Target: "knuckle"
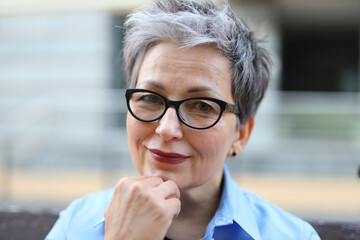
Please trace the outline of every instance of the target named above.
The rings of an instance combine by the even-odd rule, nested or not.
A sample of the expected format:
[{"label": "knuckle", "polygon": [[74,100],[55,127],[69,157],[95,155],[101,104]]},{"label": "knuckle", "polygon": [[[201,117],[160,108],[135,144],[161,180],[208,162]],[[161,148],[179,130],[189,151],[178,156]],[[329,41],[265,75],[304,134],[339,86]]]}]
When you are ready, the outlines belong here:
[{"label": "knuckle", "polygon": [[141,182],[133,182],[130,189],[130,193],[133,197],[141,195],[145,195],[143,194],[147,191],[145,191],[145,187],[143,186]]},{"label": "knuckle", "polygon": [[121,178],[117,183],[115,187],[115,189],[119,190],[124,188],[125,186],[129,185],[130,180],[126,178]]},{"label": "knuckle", "polygon": [[175,195],[178,197],[180,197],[180,190],[178,188],[177,184],[173,181],[168,181],[165,183],[169,185],[167,186],[174,192],[174,196]]},{"label": "knuckle", "polygon": [[154,177],[159,183],[163,183],[165,181],[160,177]]},{"label": "knuckle", "polygon": [[149,203],[153,205],[156,205],[156,202],[154,198],[147,192],[143,192],[142,198],[145,203]]},{"label": "knuckle", "polygon": [[173,181],[171,180],[169,180],[165,182],[169,185],[169,186],[173,188],[177,188],[177,184]]},{"label": "knuckle", "polygon": [[131,187],[132,187],[132,191],[133,191],[137,192],[142,190],[143,189],[143,185],[139,182],[134,182]]},{"label": "knuckle", "polygon": [[159,205],[161,204],[156,204],[156,206],[154,208],[155,214],[160,218],[165,218],[167,215],[169,211],[168,210],[168,209],[163,206]]},{"label": "knuckle", "polygon": [[109,207],[107,207],[104,212],[104,217],[105,219],[109,216],[111,211],[110,212]]}]

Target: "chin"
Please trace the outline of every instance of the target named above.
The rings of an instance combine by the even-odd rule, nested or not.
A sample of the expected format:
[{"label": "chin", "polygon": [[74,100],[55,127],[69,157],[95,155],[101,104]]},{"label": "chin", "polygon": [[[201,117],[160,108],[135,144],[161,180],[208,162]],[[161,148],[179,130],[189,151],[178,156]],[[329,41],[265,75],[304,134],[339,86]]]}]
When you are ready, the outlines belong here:
[{"label": "chin", "polygon": [[173,173],[165,171],[160,170],[156,170],[148,174],[145,175],[148,176],[153,176],[162,178],[164,181],[171,180],[177,183],[177,181],[178,177],[176,173]]},{"label": "chin", "polygon": [[174,181],[180,190],[183,188],[184,188],[184,184],[186,184],[182,178],[175,173],[173,173],[162,171],[157,171],[145,176],[152,176],[159,177],[163,179],[163,181],[170,181],[168,180]]},{"label": "chin", "polygon": [[163,181],[167,181],[170,180],[175,182],[180,190],[184,190],[200,186],[203,184],[194,183],[193,180],[195,179],[191,179],[191,176],[185,175],[185,176],[180,173],[180,171],[171,171],[167,169],[151,168],[139,169],[138,170],[139,174],[143,176],[152,177],[158,177],[163,179]]}]

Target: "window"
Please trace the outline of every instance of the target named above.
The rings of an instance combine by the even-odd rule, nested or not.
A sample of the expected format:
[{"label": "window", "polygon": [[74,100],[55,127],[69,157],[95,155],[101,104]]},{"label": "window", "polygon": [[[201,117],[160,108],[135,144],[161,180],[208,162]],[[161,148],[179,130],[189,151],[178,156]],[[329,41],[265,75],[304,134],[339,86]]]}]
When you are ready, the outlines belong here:
[{"label": "window", "polygon": [[358,74],[359,58],[359,28],[356,24],[344,26],[332,24],[328,26],[321,26],[311,27],[310,25],[304,26],[287,26],[283,27],[282,40],[282,53],[283,67],[281,89],[291,91],[318,91],[341,92],[356,92],[360,90]]}]

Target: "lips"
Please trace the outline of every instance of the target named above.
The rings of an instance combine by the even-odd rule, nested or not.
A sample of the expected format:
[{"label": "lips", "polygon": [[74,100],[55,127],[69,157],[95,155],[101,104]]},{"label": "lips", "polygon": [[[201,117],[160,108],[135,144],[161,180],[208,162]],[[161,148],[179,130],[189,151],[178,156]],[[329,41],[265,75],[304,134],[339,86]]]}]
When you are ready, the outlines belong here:
[{"label": "lips", "polygon": [[156,161],[164,163],[173,164],[178,164],[182,163],[188,159],[190,157],[181,154],[175,153],[167,153],[157,149],[149,149],[151,155]]}]

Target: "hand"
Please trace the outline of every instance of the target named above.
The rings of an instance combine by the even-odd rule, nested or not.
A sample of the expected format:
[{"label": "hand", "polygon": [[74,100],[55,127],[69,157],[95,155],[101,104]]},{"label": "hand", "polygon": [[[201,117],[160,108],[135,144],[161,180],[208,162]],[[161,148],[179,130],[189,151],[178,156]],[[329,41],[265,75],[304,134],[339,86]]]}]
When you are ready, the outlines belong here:
[{"label": "hand", "polygon": [[179,214],[181,205],[180,200],[180,192],[175,182],[170,180],[165,182],[160,177],[154,177],[136,176],[138,177],[123,178],[117,184],[111,200],[105,211],[105,240],[113,240],[118,239],[125,240],[144,240],[148,239],[155,240],[162,240],[165,236],[167,231],[171,224],[173,219]]}]

